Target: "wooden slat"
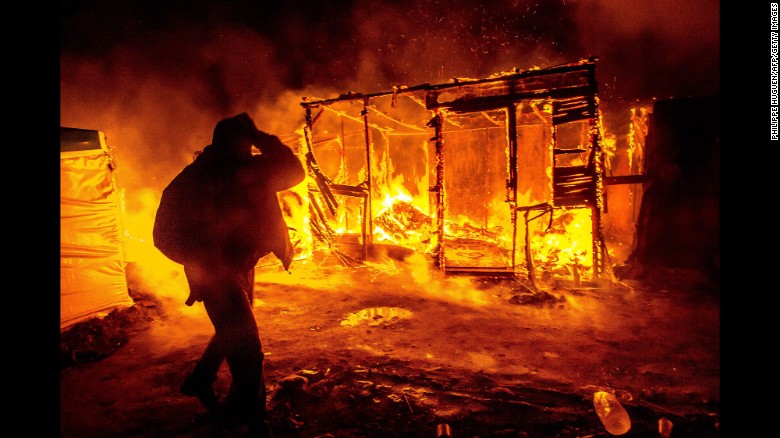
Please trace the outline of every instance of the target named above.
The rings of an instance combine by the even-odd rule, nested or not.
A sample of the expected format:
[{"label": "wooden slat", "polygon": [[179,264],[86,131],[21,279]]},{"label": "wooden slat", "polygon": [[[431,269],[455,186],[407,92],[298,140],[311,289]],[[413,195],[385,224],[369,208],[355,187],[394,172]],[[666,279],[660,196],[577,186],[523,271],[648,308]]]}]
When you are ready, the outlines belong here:
[{"label": "wooden slat", "polygon": [[566,154],[581,153],[586,152],[589,150],[581,148],[564,149],[558,148],[554,148],[553,151],[555,155]]},{"label": "wooden slat", "polygon": [[366,198],[368,195],[368,191],[364,188],[359,186],[355,186],[335,184],[330,184],[330,189],[333,194],[338,195]]},{"label": "wooden slat", "polygon": [[606,185],[635,184],[641,184],[647,181],[647,175],[637,174],[639,175],[628,175],[608,176],[604,178],[603,184]]},{"label": "wooden slat", "polygon": [[595,93],[569,98],[557,99],[552,102],[552,120],[554,125],[557,125],[573,121],[595,117]]}]

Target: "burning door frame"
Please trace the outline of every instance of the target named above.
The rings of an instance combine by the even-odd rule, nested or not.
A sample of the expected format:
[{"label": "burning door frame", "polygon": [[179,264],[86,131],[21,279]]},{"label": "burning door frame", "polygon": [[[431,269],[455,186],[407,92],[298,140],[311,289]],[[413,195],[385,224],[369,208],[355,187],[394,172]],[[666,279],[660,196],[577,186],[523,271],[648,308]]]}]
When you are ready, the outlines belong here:
[{"label": "burning door frame", "polygon": [[[420,125],[393,117],[377,109],[378,100],[390,98],[394,108],[402,97],[407,97],[428,112],[430,118],[424,125],[434,133],[426,142],[433,147],[433,182],[429,187],[431,216],[434,224],[432,253],[437,268],[449,274],[490,275],[516,275],[522,267],[536,288],[536,281],[531,253],[529,223],[549,213],[551,223],[554,212],[572,209],[590,209],[592,251],[592,279],[601,278],[607,271],[607,252],[603,236],[602,215],[604,207],[603,190],[605,159],[601,143],[602,131],[595,73],[596,57],[548,68],[506,72],[481,79],[453,79],[450,83],[397,87],[387,91],[367,94],[350,92],[328,99],[304,98],[301,104],[305,110],[304,145],[308,170],[314,181],[310,186],[312,232],[319,240],[328,242],[333,249],[334,231],[328,227],[328,212],[333,216],[340,204],[339,197],[356,198],[362,202],[360,241],[365,258],[374,239],[373,219],[377,196],[377,175],[372,175],[375,147],[370,130],[379,129],[383,136],[394,130],[389,125],[407,127],[419,134]],[[457,117],[472,114],[484,114],[491,111],[503,111],[505,115],[506,139],[506,192],[504,201],[508,207],[512,227],[511,260],[506,268],[449,266],[445,246],[445,211],[447,204],[445,189],[445,146],[447,142],[446,123],[456,124]],[[337,184],[322,171],[315,156],[315,126],[326,111],[362,125],[365,167],[362,171],[363,179],[356,184]],[[549,168],[542,171],[549,173],[549,197],[541,202],[528,204],[518,198],[518,163],[524,158],[518,155],[518,108],[522,108],[523,103],[530,103],[537,115],[547,122],[540,125],[549,130],[550,143],[538,145],[540,153],[549,154]],[[560,147],[557,139],[559,128],[574,122],[581,123],[586,127],[583,143],[573,148]],[[525,265],[517,265],[518,215],[523,215]],[[562,158],[573,154],[586,157],[578,166],[557,166]],[[358,114],[335,110],[333,106],[346,103],[356,105],[361,109]],[[343,148],[344,130],[342,121],[341,136],[336,136]],[[546,104],[546,114],[542,114],[538,107]]]}]

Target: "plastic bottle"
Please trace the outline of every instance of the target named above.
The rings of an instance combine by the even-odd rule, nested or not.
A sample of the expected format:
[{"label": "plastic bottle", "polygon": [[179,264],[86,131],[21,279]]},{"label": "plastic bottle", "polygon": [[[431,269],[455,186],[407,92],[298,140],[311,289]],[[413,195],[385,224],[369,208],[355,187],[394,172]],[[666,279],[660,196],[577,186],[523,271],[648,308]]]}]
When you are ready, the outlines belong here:
[{"label": "plastic bottle", "polygon": [[662,416],[658,421],[658,427],[659,437],[664,438],[670,438],[673,424],[670,420]]},{"label": "plastic bottle", "polygon": [[605,391],[599,391],[594,393],[593,401],[596,412],[607,432],[613,435],[622,435],[628,432],[631,427],[631,421],[626,411],[613,394]]},{"label": "plastic bottle", "polygon": [[441,423],[437,425],[436,432],[436,438],[452,438],[452,434],[451,429],[449,425],[445,423]]}]

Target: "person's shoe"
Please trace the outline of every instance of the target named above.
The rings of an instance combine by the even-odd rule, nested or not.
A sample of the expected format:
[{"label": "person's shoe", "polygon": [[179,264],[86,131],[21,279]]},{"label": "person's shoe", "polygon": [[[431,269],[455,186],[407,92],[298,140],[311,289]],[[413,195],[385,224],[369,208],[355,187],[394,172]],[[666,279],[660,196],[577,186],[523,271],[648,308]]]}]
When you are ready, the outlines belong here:
[{"label": "person's shoe", "polygon": [[209,409],[215,409],[218,405],[218,399],[214,391],[211,383],[206,383],[200,380],[197,380],[192,374],[185,379],[180,388],[180,392],[188,396],[197,397],[204,406]]},{"label": "person's shoe", "polygon": [[222,404],[223,409],[228,412],[233,416],[247,421],[256,417],[259,411],[256,397],[249,397],[245,395],[239,396],[231,387],[231,390],[225,398]]},{"label": "person's shoe", "polygon": [[264,420],[265,416],[264,408],[259,407],[255,398],[248,402],[245,397],[236,396],[235,392],[230,392],[221,405],[221,409],[225,417],[248,426],[248,433],[243,437],[264,438],[274,438],[269,422]]},{"label": "person's shoe", "polygon": [[251,421],[249,427],[249,429],[245,437],[250,438],[274,438],[270,425],[269,421]]}]

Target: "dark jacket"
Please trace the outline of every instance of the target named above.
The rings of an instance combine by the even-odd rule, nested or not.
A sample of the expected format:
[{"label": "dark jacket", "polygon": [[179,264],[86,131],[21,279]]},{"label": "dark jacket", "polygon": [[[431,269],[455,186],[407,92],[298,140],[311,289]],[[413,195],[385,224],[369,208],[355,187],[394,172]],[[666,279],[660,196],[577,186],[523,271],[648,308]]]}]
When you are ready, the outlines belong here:
[{"label": "dark jacket", "polygon": [[[254,143],[263,153],[241,159],[228,156],[218,147],[210,145],[176,176],[165,190],[156,216],[154,238],[156,246],[167,256],[178,263],[219,264],[246,271],[252,268],[263,255],[273,252],[287,270],[289,267],[293,253],[287,226],[280,209],[277,192],[291,188],[304,180],[305,173],[299,160],[292,151],[275,136],[264,134]],[[166,197],[175,200],[166,202]]]}]

